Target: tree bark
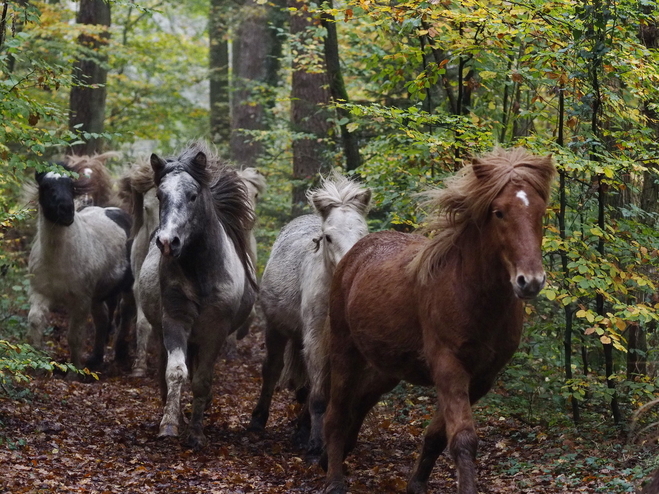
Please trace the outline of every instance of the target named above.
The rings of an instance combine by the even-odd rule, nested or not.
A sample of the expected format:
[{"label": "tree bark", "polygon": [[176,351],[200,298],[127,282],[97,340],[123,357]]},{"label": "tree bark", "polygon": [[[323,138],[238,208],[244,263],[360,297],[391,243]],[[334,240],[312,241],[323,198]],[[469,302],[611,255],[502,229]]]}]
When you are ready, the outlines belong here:
[{"label": "tree bark", "polygon": [[[103,133],[106,97],[107,70],[104,65],[107,58],[103,52],[110,35],[109,30],[104,30],[100,36],[81,34],[77,40],[81,48],[81,55],[73,64],[73,84],[70,95],[70,109],[69,126],[70,130],[80,132]],[[97,25],[109,27],[111,22],[110,11],[110,5],[103,0],[81,0],[77,17],[77,24]],[[90,138],[86,142],[71,146],[70,152],[77,155],[99,153],[103,144],[101,138]]]},{"label": "tree bark", "polygon": [[211,0],[209,14],[209,61],[210,95],[210,140],[221,147],[229,145],[231,132],[231,123],[229,101],[229,58],[228,27],[223,20],[224,0]]},{"label": "tree bark", "polygon": [[[328,121],[330,114],[327,108],[330,100],[326,70],[318,72],[309,72],[299,61],[306,53],[300,53],[294,58],[293,66],[291,100],[291,125],[294,133],[304,133],[304,137],[296,137],[293,141],[293,175],[294,181],[292,199],[292,214],[297,215],[304,211],[306,203],[306,191],[320,173],[327,173],[331,169],[330,150],[327,141],[328,133],[331,126]],[[308,4],[303,1],[289,0],[289,6],[298,10],[292,13],[290,21],[290,30],[293,37],[298,38],[304,35],[305,31],[319,22],[308,13]]]},{"label": "tree bark", "polygon": [[272,104],[272,96],[269,88],[277,83],[281,43],[272,26],[280,21],[279,9],[257,4],[254,0],[247,0],[241,9],[241,22],[236,31],[233,44],[232,64],[233,68],[231,98],[231,132],[230,143],[232,160],[243,166],[255,166],[257,158],[262,154],[262,145],[247,134],[244,130],[263,130],[267,128],[265,117],[266,108]]}]

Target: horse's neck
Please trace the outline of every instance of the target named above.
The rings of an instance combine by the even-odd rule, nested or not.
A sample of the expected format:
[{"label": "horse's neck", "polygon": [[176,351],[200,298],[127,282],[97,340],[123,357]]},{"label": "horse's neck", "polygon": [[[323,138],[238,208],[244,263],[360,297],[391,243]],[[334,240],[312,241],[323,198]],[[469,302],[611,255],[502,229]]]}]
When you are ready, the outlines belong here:
[{"label": "horse's neck", "polygon": [[[41,244],[44,255],[53,254],[59,254],[63,247],[71,243],[76,236],[79,226],[79,216],[76,214],[74,221],[70,226],[64,226],[56,224],[47,219],[40,209],[38,224],[38,241]],[[52,250],[55,246],[58,250]]]},{"label": "horse's neck", "polygon": [[223,227],[213,214],[211,219],[208,221],[204,231],[195,236],[190,242],[184,254],[181,258],[181,264],[184,270],[192,270],[203,275],[205,273],[212,271],[212,269],[218,262],[221,264],[226,246],[225,244],[230,241]]}]

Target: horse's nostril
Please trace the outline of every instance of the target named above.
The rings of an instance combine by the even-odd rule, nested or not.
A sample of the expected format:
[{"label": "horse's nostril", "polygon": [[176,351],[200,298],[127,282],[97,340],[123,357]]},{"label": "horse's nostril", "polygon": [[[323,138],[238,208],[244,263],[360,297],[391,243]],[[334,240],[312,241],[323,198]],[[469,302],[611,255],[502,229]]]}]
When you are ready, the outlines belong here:
[{"label": "horse's nostril", "polygon": [[175,248],[179,247],[180,245],[180,241],[179,237],[174,237],[171,242],[171,246]]},{"label": "horse's nostril", "polygon": [[527,284],[526,278],[522,275],[521,275],[517,277],[517,283],[520,288],[524,288]]}]

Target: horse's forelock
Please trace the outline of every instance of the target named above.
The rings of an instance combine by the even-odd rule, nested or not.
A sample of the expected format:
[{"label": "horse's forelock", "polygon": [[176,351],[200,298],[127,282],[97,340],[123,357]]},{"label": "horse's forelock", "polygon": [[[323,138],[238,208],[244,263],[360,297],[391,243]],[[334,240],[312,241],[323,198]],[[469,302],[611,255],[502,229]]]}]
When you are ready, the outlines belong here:
[{"label": "horse's forelock", "polygon": [[334,172],[330,175],[322,179],[320,187],[307,192],[307,198],[310,204],[325,218],[332,208],[346,206],[352,208],[362,215],[366,215],[370,207],[370,202],[371,194],[370,189],[362,187],[356,182],[336,172]]}]

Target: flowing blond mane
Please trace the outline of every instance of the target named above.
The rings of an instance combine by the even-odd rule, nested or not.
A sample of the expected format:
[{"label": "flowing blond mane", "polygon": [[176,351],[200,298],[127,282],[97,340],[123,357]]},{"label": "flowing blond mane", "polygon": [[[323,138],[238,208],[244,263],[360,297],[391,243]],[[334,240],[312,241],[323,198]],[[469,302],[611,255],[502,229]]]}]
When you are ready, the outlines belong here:
[{"label": "flowing blond mane", "polygon": [[455,245],[457,240],[469,225],[483,225],[490,214],[491,204],[508,183],[526,183],[535,189],[546,203],[549,199],[551,185],[555,172],[551,155],[537,156],[520,147],[511,149],[496,148],[489,154],[472,160],[471,164],[465,167],[455,175],[445,180],[445,188],[429,191],[422,194],[427,199],[424,203],[430,210],[423,232],[436,232],[435,236],[419,251],[408,267],[412,272],[416,273],[422,283],[428,282],[442,265],[449,250]]}]

